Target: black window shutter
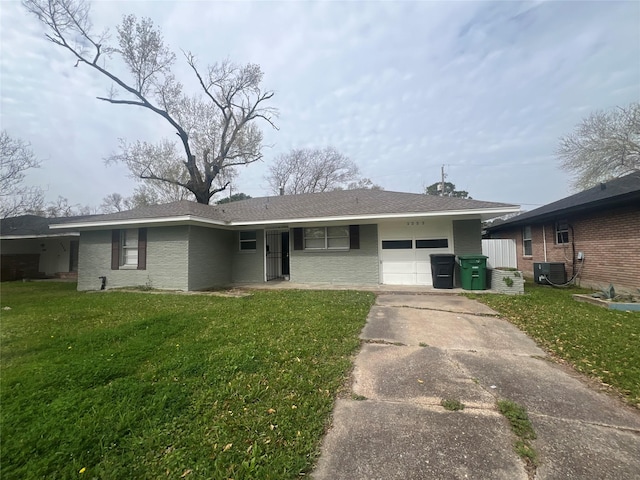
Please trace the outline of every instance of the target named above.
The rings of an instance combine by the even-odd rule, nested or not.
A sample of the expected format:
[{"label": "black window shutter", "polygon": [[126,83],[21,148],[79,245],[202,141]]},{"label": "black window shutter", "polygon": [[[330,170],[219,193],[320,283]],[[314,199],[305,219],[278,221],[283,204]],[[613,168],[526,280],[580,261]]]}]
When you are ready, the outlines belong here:
[{"label": "black window shutter", "polygon": [[350,249],[359,249],[360,247],[360,232],[359,225],[350,225],[349,227]]},{"label": "black window shutter", "polygon": [[120,230],[115,228],[112,232],[111,260],[111,270],[118,270],[120,262]]},{"label": "black window shutter", "polygon": [[147,228],[140,228],[138,231],[138,261],[137,270],[146,270],[147,243]]},{"label": "black window shutter", "polygon": [[294,228],[293,231],[293,240],[294,250],[303,250],[304,248],[303,229],[301,228]]}]

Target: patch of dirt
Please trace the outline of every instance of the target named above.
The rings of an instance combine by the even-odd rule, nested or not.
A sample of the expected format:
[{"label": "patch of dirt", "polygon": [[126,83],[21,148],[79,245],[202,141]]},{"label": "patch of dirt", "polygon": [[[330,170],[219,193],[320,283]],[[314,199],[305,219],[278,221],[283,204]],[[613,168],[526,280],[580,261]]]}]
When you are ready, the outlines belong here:
[{"label": "patch of dirt", "polygon": [[253,294],[245,290],[237,289],[231,289],[227,290],[223,290],[210,292],[205,292],[209,295],[222,297],[226,297],[237,298],[250,296]]}]

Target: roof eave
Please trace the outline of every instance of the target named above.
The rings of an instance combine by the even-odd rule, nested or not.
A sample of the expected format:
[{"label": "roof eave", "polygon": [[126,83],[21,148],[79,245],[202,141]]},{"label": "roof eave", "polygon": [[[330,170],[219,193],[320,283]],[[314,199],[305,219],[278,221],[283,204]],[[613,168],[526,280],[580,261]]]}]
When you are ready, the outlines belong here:
[{"label": "roof eave", "polygon": [[520,211],[519,206],[511,206],[507,208],[503,207],[488,209],[473,209],[427,212],[414,212],[379,214],[357,215],[328,216],[320,217],[284,218],[269,220],[241,221],[233,221],[228,224],[232,226],[246,226],[296,224],[310,223],[315,222],[348,222],[401,219],[423,217],[464,216],[478,216],[482,219],[491,218],[510,213],[514,213]]},{"label": "roof eave", "polygon": [[67,232],[63,233],[54,233],[32,234],[4,235],[0,235],[0,240],[25,239],[51,238],[71,237],[75,237],[79,236],[79,232]]},{"label": "roof eave", "polygon": [[504,207],[437,211],[431,212],[414,212],[379,214],[289,218],[282,218],[267,220],[243,221],[231,221],[227,222],[191,215],[184,215],[169,217],[145,218],[70,223],[64,224],[53,224],[48,227],[53,230],[97,230],[115,228],[154,226],[187,225],[201,225],[214,226],[222,228],[268,225],[299,224],[314,222],[364,221],[383,220],[423,217],[440,217],[477,216],[483,220],[489,218],[519,211],[519,206],[508,206]]},{"label": "roof eave", "polygon": [[515,217],[497,225],[493,226],[487,227],[486,231],[497,230],[544,222],[546,221],[559,219],[569,215],[592,211],[597,211],[606,208],[628,205],[635,199],[640,199],[640,191],[636,191],[614,197],[562,208],[547,212],[522,218]]},{"label": "roof eave", "polygon": [[49,229],[84,230],[92,230],[107,229],[117,227],[152,226],[202,224],[211,225],[222,227],[228,227],[229,223],[217,220],[209,219],[193,215],[181,215],[179,216],[167,217],[145,218],[100,221],[50,225]]}]

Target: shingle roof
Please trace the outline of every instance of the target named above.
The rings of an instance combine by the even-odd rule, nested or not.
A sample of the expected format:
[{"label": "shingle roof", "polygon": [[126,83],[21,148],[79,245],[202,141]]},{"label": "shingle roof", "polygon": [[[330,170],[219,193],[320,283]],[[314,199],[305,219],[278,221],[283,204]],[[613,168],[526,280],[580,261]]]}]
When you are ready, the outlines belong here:
[{"label": "shingle roof", "polygon": [[84,221],[90,218],[96,217],[96,215],[53,218],[49,218],[35,215],[23,215],[15,217],[5,218],[0,221],[0,236],[21,236],[26,237],[35,236],[58,235],[61,233],[49,230],[49,225]]},{"label": "shingle roof", "polygon": [[229,216],[232,221],[258,222],[275,220],[321,218],[351,216],[364,216],[440,212],[444,213],[453,211],[497,209],[514,206],[499,203],[448,197],[440,197],[421,194],[394,192],[381,190],[357,189],[298,195],[275,196],[245,200],[217,206],[223,208],[225,216]]},{"label": "shingle roof", "polygon": [[596,186],[578,193],[516,216],[502,222],[497,222],[486,229],[493,230],[508,226],[513,226],[560,217],[571,213],[580,212],[619,205],[631,204],[640,201],[640,172],[635,172],[628,175],[602,183]]},{"label": "shingle roof", "polygon": [[203,205],[188,201],[182,201],[161,205],[149,206],[117,213],[102,215],[91,219],[92,222],[105,222],[109,223],[150,219],[166,219],[189,216],[231,224],[286,221],[322,218],[349,217],[402,214],[439,213],[466,211],[483,211],[497,209],[499,216],[501,210],[512,210],[516,205],[448,197],[438,197],[421,194],[405,193],[375,190],[361,189],[308,194],[264,197],[244,200],[218,205]]}]

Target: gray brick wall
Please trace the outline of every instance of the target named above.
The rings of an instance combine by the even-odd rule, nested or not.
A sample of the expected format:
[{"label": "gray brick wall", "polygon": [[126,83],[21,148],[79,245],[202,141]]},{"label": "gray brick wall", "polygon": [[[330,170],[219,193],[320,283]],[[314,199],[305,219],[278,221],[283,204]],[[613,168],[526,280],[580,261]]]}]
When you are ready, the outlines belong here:
[{"label": "gray brick wall", "polygon": [[224,230],[194,226],[189,226],[189,253],[188,257],[189,273],[188,290],[199,290],[231,284],[231,256],[234,234],[235,232]]},{"label": "gray brick wall", "polygon": [[480,219],[473,219],[469,220],[453,220],[454,252],[456,255],[475,254],[482,254],[482,228]]},{"label": "gray brick wall", "polygon": [[291,274],[290,278],[292,282],[301,283],[309,282],[315,283],[352,284],[379,284],[378,238],[377,225],[360,225],[360,248],[347,251],[329,251],[313,252],[290,249],[290,266]]},{"label": "gray brick wall", "polygon": [[188,235],[188,226],[178,226],[174,227],[165,227],[147,228],[147,266],[146,270],[127,269],[111,270],[111,230],[81,232],[79,253],[78,290],[100,290],[100,281],[98,277],[107,276],[107,288],[147,285],[154,288],[182,290],[187,290],[188,286],[187,271],[188,247],[187,243]]},{"label": "gray brick wall", "polygon": [[232,257],[232,281],[239,283],[263,283],[265,278],[264,267],[265,252],[264,243],[264,230],[257,230],[257,247],[255,252],[239,251],[239,232],[233,232]]}]

